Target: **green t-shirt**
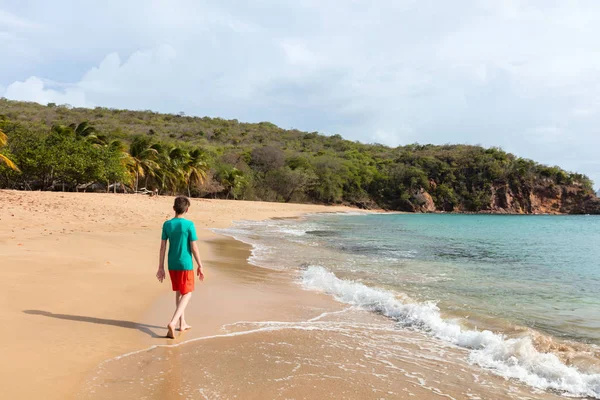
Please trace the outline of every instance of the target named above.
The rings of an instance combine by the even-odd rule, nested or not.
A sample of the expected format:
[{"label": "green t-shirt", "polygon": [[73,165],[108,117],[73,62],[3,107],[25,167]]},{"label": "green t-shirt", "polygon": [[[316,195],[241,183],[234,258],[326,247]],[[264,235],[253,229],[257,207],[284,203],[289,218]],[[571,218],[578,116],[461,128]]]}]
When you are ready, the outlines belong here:
[{"label": "green t-shirt", "polygon": [[168,270],[193,270],[193,264],[191,248],[191,241],[196,241],[197,237],[195,227],[192,221],[182,218],[174,218],[165,222],[162,229],[162,240],[169,240],[168,261]]}]

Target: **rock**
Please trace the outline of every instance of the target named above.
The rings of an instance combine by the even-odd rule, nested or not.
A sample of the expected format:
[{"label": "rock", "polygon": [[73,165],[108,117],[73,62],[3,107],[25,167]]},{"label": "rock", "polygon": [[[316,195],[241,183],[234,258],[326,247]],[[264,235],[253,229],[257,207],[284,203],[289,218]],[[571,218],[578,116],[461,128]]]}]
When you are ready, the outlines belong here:
[{"label": "rock", "polygon": [[578,203],[571,209],[569,211],[570,214],[600,214],[600,198],[593,196],[589,196],[582,201]]},{"label": "rock", "polygon": [[431,195],[422,188],[415,192],[412,197],[411,200],[414,206],[416,212],[435,212],[436,208],[435,204]]},{"label": "rock", "polygon": [[[600,197],[591,190],[579,184],[559,185],[549,180],[539,180],[534,183],[528,184],[520,184],[516,186],[506,183],[497,183],[490,186],[489,193],[489,204],[485,204],[476,212],[495,214],[600,214]],[[435,204],[431,195],[423,187],[410,193],[408,197],[399,198],[393,206],[394,210],[410,212],[420,212],[429,213],[439,211],[460,212],[473,212],[473,210],[465,209],[463,203],[451,204],[448,208],[447,204]],[[431,178],[428,186],[435,191],[438,185]]]},{"label": "rock", "polygon": [[507,214],[511,213],[515,213],[519,214],[523,213],[523,211],[520,202],[515,200],[516,195],[512,191],[509,186],[505,184],[506,185],[494,186],[491,189],[491,203],[489,208],[490,212],[495,213]]},{"label": "rock", "polygon": [[596,214],[600,213],[600,199],[596,198],[589,190],[577,184],[569,185],[559,185],[549,182],[538,182],[535,186],[524,185],[514,188],[507,184],[497,184],[491,187],[490,205],[486,212],[502,214],[506,213],[515,214]]},{"label": "rock", "polygon": [[[490,188],[490,204],[482,207],[479,213],[506,214],[600,214],[600,199],[593,192],[578,184],[564,185],[558,185],[552,182],[540,181],[533,185],[522,185],[514,187],[506,183],[497,183]],[[422,207],[425,203],[424,194],[420,192],[414,195],[415,211],[428,212]],[[453,211],[458,212],[462,211],[459,204]]]}]

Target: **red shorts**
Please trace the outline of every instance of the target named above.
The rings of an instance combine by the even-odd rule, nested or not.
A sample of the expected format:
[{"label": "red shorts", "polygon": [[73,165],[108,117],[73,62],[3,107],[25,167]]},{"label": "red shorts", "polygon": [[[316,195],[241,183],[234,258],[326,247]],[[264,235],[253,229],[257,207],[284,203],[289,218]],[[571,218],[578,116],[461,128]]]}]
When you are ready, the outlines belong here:
[{"label": "red shorts", "polygon": [[178,291],[182,294],[186,294],[192,292],[194,288],[195,279],[193,270],[169,270],[169,273],[172,284],[173,291]]}]

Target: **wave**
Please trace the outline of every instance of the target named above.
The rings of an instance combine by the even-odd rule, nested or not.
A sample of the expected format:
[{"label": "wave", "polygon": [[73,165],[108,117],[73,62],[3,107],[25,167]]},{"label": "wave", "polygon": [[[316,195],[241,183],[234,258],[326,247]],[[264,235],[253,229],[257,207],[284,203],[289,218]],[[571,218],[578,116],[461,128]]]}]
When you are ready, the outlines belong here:
[{"label": "wave", "polygon": [[392,319],[402,326],[424,332],[439,339],[470,350],[469,355],[470,361],[480,366],[491,370],[504,377],[516,379],[532,387],[545,390],[554,390],[572,396],[600,398],[600,374],[587,373],[564,363],[556,354],[540,352],[534,345],[532,337],[528,335],[520,338],[512,338],[487,330],[464,329],[455,321],[443,320],[439,309],[434,302],[416,303],[400,298],[391,291],[369,287],[361,283],[337,278],[333,273],[320,266],[310,266],[302,273],[302,283],[305,288],[324,292],[334,296],[338,301],[381,314]]}]

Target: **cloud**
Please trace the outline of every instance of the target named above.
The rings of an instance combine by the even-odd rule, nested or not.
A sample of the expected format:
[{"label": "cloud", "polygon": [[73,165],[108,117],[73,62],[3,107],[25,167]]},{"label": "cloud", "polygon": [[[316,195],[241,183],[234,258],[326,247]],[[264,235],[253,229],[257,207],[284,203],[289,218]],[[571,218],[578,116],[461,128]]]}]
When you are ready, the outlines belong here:
[{"label": "cloud", "polygon": [[[125,62],[121,62],[120,56],[116,53],[112,53],[106,56],[100,64],[86,72],[78,82],[71,84],[60,84],[55,82],[43,80],[35,76],[29,78],[23,82],[18,81],[11,84],[6,88],[5,97],[12,99],[33,101],[44,104],[51,102],[60,104],[64,103],[80,107],[90,107],[106,102],[123,107],[136,102],[140,97],[159,94],[155,83],[165,83],[172,72],[172,62],[176,57],[176,51],[171,46],[159,46],[158,48],[133,53]],[[170,90],[168,85],[163,85],[162,89]]]},{"label": "cloud", "polygon": [[[239,1],[201,2],[189,0],[131,0],[125,10],[120,2],[109,0],[100,4],[59,0],[27,8],[17,2],[0,15],[0,33],[12,39],[0,42],[0,50],[12,46],[10,66],[0,66],[0,85],[6,86],[5,97],[91,106],[97,105],[234,118],[246,121],[270,121],[285,127],[341,134],[350,139],[394,145],[406,143],[466,143],[500,146],[519,155],[585,173],[600,183],[600,170],[594,148],[600,148],[600,59],[595,38],[600,35],[600,4],[594,1],[461,0],[453,2],[402,0],[374,2],[320,1],[298,2],[267,0],[254,4]],[[83,23],[92,15],[93,23]]]},{"label": "cloud", "polygon": [[[96,96],[112,97],[117,96],[121,97],[139,96],[147,92],[151,93],[155,91],[155,83],[160,84],[166,82],[175,71],[171,68],[176,57],[176,51],[167,45],[144,51],[138,51],[132,54],[123,64],[118,53],[112,53],[105,57],[98,67],[94,67],[85,73],[78,86]],[[127,89],[135,88],[134,93]]]},{"label": "cloud", "polygon": [[75,106],[89,107],[92,104],[86,103],[84,91],[77,87],[69,87],[61,89],[52,89],[53,84],[45,82],[40,78],[33,76],[22,82],[15,82],[8,86],[5,92],[4,96],[10,99],[29,101],[33,101],[42,104],[54,103],[59,104],[68,104]]}]

